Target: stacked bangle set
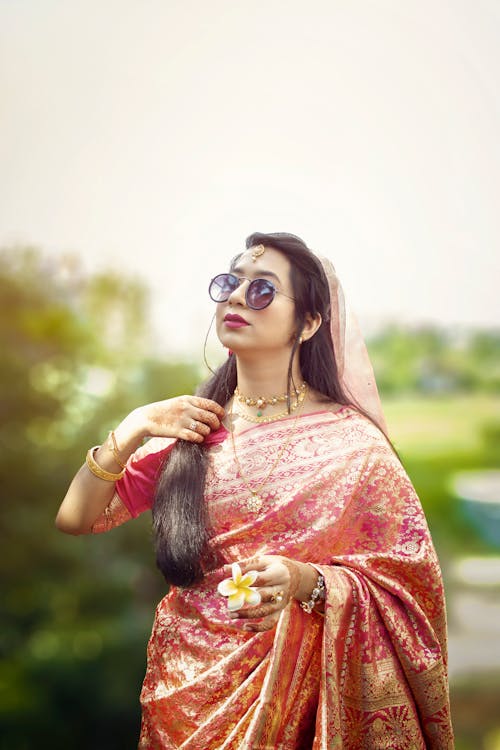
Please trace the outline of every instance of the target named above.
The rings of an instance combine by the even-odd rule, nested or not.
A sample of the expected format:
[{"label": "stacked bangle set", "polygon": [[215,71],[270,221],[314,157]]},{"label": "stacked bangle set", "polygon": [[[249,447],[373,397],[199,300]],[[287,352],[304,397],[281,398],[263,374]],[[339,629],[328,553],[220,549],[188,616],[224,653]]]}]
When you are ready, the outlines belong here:
[{"label": "stacked bangle set", "polygon": [[86,456],[86,464],[93,475],[103,480],[108,481],[115,482],[122,478],[126,470],[126,466],[122,461],[119,455],[116,439],[113,431],[108,435],[111,442],[111,450],[116,461],[123,469],[118,473],[109,472],[101,468],[95,460],[94,453],[102,446],[95,446],[89,449]]}]

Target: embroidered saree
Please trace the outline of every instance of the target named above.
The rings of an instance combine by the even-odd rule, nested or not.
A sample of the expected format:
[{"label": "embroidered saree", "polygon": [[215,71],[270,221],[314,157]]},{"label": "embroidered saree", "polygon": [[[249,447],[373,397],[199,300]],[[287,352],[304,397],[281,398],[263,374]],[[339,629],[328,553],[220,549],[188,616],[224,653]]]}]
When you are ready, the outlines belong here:
[{"label": "embroidered saree", "polygon": [[[212,532],[211,544],[222,563],[220,568],[207,571],[202,583],[187,589],[173,587],[158,605],[148,649],[147,669],[141,694],[142,712],[140,749],[179,748],[186,750],[277,750],[383,750],[448,750],[454,747],[448,702],[445,606],[440,569],[419,500],[400,462],[375,426],[349,406],[337,412],[325,411],[250,427],[237,435],[238,455],[246,476],[257,486],[268,474],[274,458],[287,442],[280,461],[260,492],[265,502],[259,512],[250,509],[248,489],[237,474],[230,438],[223,427],[206,440],[210,458],[206,489]],[[222,565],[260,554],[277,554],[316,565],[324,575],[326,586],[325,614],[306,614],[295,600],[284,609],[275,629],[259,633],[243,631],[243,623],[229,618],[225,599],[217,593],[217,585],[224,576]],[[152,439],[131,457],[125,477],[117,485],[117,494],[93,530],[104,531],[151,507],[155,482],[163,460],[167,460],[172,441]]]}]

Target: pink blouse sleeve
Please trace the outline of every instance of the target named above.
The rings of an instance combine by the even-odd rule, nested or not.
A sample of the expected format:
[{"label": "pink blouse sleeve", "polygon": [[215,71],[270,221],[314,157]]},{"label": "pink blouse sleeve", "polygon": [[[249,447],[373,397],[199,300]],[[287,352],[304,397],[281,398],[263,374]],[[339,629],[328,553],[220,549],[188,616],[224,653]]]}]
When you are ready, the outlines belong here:
[{"label": "pink blouse sleeve", "polygon": [[[101,533],[109,530],[131,519],[152,508],[158,481],[165,461],[176,442],[176,439],[166,438],[151,438],[145,445],[140,447],[128,460],[124,476],[116,483],[114,495],[109,505],[92,526],[92,533]],[[228,432],[222,425],[218,430],[211,433],[205,440],[205,445],[209,447],[220,443],[227,438]]]},{"label": "pink blouse sleeve", "polygon": [[116,484],[116,492],[132,517],[136,517],[143,512],[152,508],[156,487],[164,461],[176,443],[175,439],[152,438],[145,445],[140,447],[128,460],[125,474]]}]

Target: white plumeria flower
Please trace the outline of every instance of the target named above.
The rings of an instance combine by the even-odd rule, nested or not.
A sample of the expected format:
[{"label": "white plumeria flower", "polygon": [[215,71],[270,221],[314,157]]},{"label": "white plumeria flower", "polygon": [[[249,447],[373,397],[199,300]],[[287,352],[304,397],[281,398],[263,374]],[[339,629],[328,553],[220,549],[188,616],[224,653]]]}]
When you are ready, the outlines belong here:
[{"label": "white plumeria flower", "polygon": [[258,575],[257,571],[248,571],[244,576],[238,563],[232,563],[232,576],[222,581],[218,584],[218,592],[222,595],[228,597],[228,609],[231,611],[236,611],[243,607],[245,603],[255,606],[261,602],[261,596],[259,592],[250,586],[255,582]]}]

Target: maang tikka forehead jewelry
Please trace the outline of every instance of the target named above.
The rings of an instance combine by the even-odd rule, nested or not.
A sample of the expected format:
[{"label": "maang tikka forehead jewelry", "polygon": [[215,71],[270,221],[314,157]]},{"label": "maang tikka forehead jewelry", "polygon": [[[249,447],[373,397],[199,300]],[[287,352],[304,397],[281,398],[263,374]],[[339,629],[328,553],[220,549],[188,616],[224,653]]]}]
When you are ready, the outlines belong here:
[{"label": "maang tikka forehead jewelry", "polygon": [[261,256],[265,251],[265,246],[261,244],[260,244],[254,247],[251,257],[254,263],[256,262],[257,258]]}]

